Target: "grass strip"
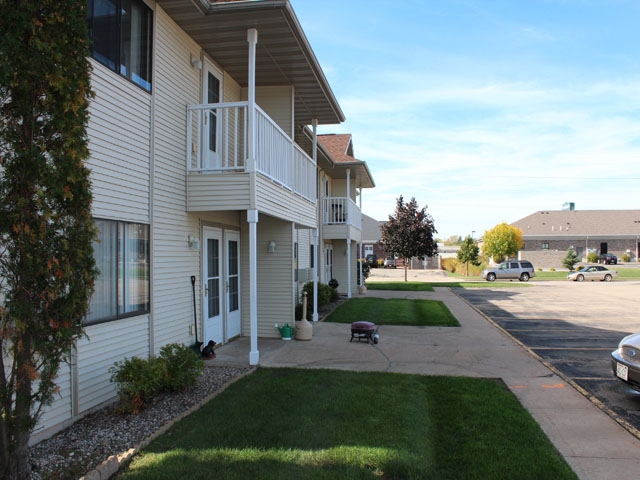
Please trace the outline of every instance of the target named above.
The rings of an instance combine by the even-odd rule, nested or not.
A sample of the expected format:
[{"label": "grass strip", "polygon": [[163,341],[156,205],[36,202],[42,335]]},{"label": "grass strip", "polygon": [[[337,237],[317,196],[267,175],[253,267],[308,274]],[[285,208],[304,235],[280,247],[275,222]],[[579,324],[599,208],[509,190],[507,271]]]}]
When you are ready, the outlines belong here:
[{"label": "grass strip", "polygon": [[367,289],[372,290],[405,291],[417,291],[432,292],[434,287],[463,288],[489,288],[512,287],[525,287],[530,285],[524,282],[520,282],[516,280],[512,282],[488,282],[478,278],[468,277],[467,281],[427,282],[371,282],[366,284]]},{"label": "grass strip", "polygon": [[323,320],[327,322],[349,324],[355,321],[369,321],[379,325],[428,326],[441,326],[448,327],[461,325],[443,302],[434,300],[385,299],[367,297],[369,298],[353,298],[343,303]]},{"label": "grass strip", "polygon": [[366,284],[367,289],[372,290],[380,290],[403,291],[424,291],[433,292],[433,285],[438,285],[425,282],[417,282],[413,281],[411,282],[371,282]]},{"label": "grass strip", "polygon": [[558,480],[577,478],[546,437],[533,419],[501,381],[458,377],[435,377],[390,373],[302,369],[260,369],[235,383],[198,411],[181,421],[141,452],[119,478],[165,480],[178,478],[201,479],[333,479],[338,478],[361,479],[527,479],[550,478]]}]

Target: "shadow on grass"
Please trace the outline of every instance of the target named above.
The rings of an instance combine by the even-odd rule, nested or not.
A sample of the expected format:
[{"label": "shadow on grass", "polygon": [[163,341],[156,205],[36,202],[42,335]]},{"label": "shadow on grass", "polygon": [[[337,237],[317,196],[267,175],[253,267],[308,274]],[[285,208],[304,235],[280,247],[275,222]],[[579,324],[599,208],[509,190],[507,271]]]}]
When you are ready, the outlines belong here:
[{"label": "shadow on grass", "polygon": [[260,369],[236,382],[210,402],[159,437],[137,456],[121,478],[158,480],[179,478],[262,479],[333,479],[416,478],[513,479],[536,478],[577,479],[533,419],[501,381],[455,377],[431,377],[405,374],[305,369]]}]

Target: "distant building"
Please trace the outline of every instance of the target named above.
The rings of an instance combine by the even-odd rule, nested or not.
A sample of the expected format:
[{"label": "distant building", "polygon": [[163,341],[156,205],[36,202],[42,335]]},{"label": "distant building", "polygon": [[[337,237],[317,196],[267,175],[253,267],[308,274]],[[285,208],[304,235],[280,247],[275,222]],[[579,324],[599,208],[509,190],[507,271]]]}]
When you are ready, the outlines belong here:
[{"label": "distant building", "polygon": [[362,233],[363,257],[365,258],[369,255],[373,254],[379,259],[384,259],[385,253],[378,243],[381,237],[381,227],[385,222],[378,221],[362,213]]},{"label": "distant building", "polygon": [[573,248],[580,259],[586,263],[588,253],[593,252],[598,254],[613,253],[620,258],[627,253],[633,263],[638,261],[640,245],[640,210],[575,210],[575,204],[569,203],[568,209],[556,211],[539,211],[510,224],[521,229],[523,233],[524,246],[519,254],[520,258],[529,260],[537,267],[559,267],[569,248]]}]

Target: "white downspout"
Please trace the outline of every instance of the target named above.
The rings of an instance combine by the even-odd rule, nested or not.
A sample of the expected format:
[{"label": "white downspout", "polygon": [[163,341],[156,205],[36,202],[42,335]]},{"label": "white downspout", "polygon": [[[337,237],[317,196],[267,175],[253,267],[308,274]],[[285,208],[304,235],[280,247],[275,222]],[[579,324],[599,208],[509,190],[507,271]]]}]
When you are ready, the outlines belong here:
[{"label": "white downspout", "polygon": [[[351,279],[351,254],[350,250],[351,242],[351,219],[349,219],[349,223],[345,226],[347,226],[347,282],[348,286],[347,293],[347,298],[352,298]],[[350,204],[350,169],[346,169],[347,179],[347,205],[345,206],[348,212],[348,208]]]},{"label": "white downspout", "polygon": [[[257,309],[257,234],[258,210],[254,208],[247,211],[247,220],[249,224],[249,264],[250,344],[249,365],[259,365],[258,334]],[[249,44],[248,67],[248,148],[247,170],[251,176],[251,198],[255,199],[256,185],[255,181],[256,161],[256,131],[255,127],[256,117],[255,88],[255,73],[257,34],[257,29],[248,29],[247,34],[247,40]]]}]

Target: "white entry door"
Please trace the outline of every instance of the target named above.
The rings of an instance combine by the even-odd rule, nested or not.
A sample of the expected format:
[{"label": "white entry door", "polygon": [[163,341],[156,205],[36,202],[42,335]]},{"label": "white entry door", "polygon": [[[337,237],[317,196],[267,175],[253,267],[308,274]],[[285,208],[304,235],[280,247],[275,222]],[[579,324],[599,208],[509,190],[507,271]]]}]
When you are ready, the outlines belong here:
[{"label": "white entry door", "polygon": [[[221,118],[221,112],[215,107],[205,111],[203,117],[203,130],[205,133],[202,138],[204,143],[202,151],[204,155],[204,168],[221,168],[220,150],[221,130],[222,123]],[[206,104],[215,104],[221,102],[222,82],[222,74],[209,62],[205,60],[203,71],[203,102]]]},{"label": "white entry door", "polygon": [[224,234],[226,249],[225,253],[226,261],[226,324],[225,341],[241,334],[240,286],[240,257],[239,232],[225,231]]},{"label": "white entry door", "polygon": [[203,275],[204,281],[204,335],[203,340],[206,345],[210,339],[221,344],[241,334],[241,321],[240,256],[239,232],[209,227],[205,227],[203,231],[204,241],[203,257],[204,269]]},{"label": "white entry door", "polygon": [[325,252],[325,274],[324,283],[328,283],[332,278],[333,249],[331,244],[325,244],[324,248]]},{"label": "white entry door", "polygon": [[204,304],[204,332],[203,341],[205,345],[212,339],[217,343],[224,343],[224,334],[222,308],[223,294],[222,230],[218,229],[205,227],[203,233],[204,233],[203,250],[204,270],[203,274],[204,294],[203,302]]}]

